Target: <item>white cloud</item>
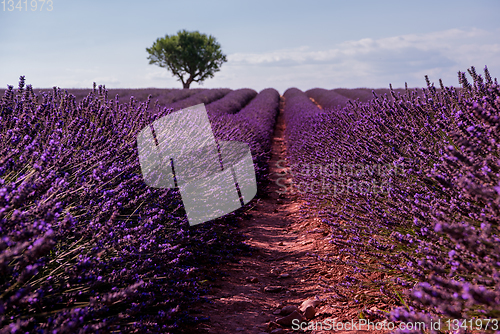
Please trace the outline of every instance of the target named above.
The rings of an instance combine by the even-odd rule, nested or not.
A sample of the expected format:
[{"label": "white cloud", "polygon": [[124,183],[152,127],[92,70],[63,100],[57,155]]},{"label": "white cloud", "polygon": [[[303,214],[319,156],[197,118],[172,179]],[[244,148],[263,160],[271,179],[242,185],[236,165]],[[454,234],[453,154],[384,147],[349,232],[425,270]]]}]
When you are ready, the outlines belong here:
[{"label": "white cloud", "polygon": [[[396,52],[405,53],[406,50],[415,50],[440,53],[445,56],[449,51],[454,51],[456,54],[457,48],[463,48],[467,45],[466,49],[482,48],[494,52],[498,51],[500,44],[500,40],[497,36],[497,44],[482,44],[479,42],[474,43],[475,39],[482,37],[495,39],[493,34],[479,29],[472,29],[469,31],[464,31],[457,29],[451,29],[446,31],[427,33],[429,34],[411,34],[378,39],[365,38],[357,41],[346,41],[331,49],[319,51],[311,51],[309,47],[303,46],[298,48],[278,50],[266,53],[254,54],[256,53],[237,53],[229,55],[228,59],[231,63],[256,65],[263,64],[272,64],[278,66],[284,62],[288,64],[293,63],[297,65],[306,63],[325,62],[336,62],[344,59],[348,57],[354,57],[383,52]],[[469,44],[463,44],[466,40],[470,42]],[[461,55],[454,55],[458,57]]]},{"label": "white cloud", "polygon": [[486,64],[493,76],[500,70],[500,31],[491,32],[475,28],[468,30],[452,29],[422,34],[410,34],[377,39],[368,38],[352,41],[346,41],[326,50],[312,50],[307,46],[290,49],[285,49],[264,53],[236,53],[228,56],[228,63],[222,67],[221,75],[211,80],[211,86],[223,78],[222,74],[231,73],[229,77],[240,83],[238,87],[244,87],[253,82],[259,82],[258,89],[271,85],[281,91],[289,87],[297,87],[304,89],[315,87],[333,88],[338,87],[387,87],[390,82],[396,87],[402,87],[406,81],[411,86],[420,87],[425,85],[424,75],[428,74],[433,82],[441,78],[448,85],[458,85],[456,71],[464,71],[471,66],[476,66],[480,72]]}]

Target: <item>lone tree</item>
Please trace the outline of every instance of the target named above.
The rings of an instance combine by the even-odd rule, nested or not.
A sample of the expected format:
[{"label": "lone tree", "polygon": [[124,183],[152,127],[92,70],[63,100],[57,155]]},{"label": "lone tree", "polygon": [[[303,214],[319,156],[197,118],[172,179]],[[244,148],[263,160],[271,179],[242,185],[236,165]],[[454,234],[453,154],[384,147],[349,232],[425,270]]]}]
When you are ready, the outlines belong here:
[{"label": "lone tree", "polygon": [[[222,63],[227,61],[226,56],[221,53],[220,46],[213,36],[199,33],[198,31],[192,32],[183,30],[172,36],[167,35],[163,38],[158,38],[151,47],[145,49],[149,54],[149,64],[156,64],[161,67],[168,67],[175,77],[176,75],[182,83],[184,88],[189,88],[192,82],[200,82],[213,77],[215,72],[219,71]],[[187,81],[183,78],[188,75]]]}]

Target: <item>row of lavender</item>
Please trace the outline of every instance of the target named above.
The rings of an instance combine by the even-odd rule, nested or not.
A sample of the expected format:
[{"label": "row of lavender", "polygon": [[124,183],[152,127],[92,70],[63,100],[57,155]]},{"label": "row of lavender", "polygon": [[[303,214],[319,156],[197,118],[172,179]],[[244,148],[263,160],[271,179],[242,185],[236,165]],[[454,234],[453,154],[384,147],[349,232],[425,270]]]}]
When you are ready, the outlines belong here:
[{"label": "row of lavender", "polygon": [[[18,89],[9,86],[0,102],[0,332],[78,333],[119,332],[171,332],[184,323],[199,320],[188,313],[189,305],[205,294],[214,278],[214,268],[218,263],[230,260],[236,254],[248,249],[235,238],[232,224],[237,212],[220,219],[192,227],[188,226],[179,194],[176,190],[147,188],[141,176],[137,152],[136,135],[142,128],[171,111],[157,104],[151,111],[148,101],[139,104],[132,97],[129,104],[120,104],[118,99],[108,99],[106,89],[96,87],[78,104],[73,96],[55,88],[52,92],[39,95],[21,78]],[[242,120],[241,129],[235,132],[231,125],[212,122],[217,135],[232,140],[240,140],[256,146],[257,135],[246,136],[244,130],[258,127]],[[264,114],[275,114],[279,97],[266,89],[254,98],[242,112],[251,116],[255,107],[267,107]],[[228,90],[213,90],[187,103],[211,102],[229,94]]]},{"label": "row of lavender", "polygon": [[[317,88],[311,89],[305,92],[308,97],[313,99],[317,103],[324,109],[328,109],[343,108],[349,103],[353,104],[357,102],[364,103],[371,101],[374,97],[373,92],[377,95],[389,94],[387,98],[392,99],[391,91],[398,93],[405,93],[408,88],[403,89],[378,89],[372,90],[364,88],[350,89],[340,88],[328,90],[321,88]],[[416,92],[422,96],[421,92]]]},{"label": "row of lavender", "polygon": [[[158,101],[159,104],[164,106],[170,104],[171,104],[206,90],[202,88],[182,89],[151,88],[129,89],[107,89],[103,84],[103,88],[107,93],[109,97],[114,97],[118,94],[121,101],[129,101],[133,95],[135,101],[142,102],[140,103],[147,101],[150,95],[152,101]],[[89,92],[89,89],[80,88],[78,89],[65,89],[68,93],[74,96],[77,103],[87,96]],[[35,93],[40,94],[44,92],[52,90],[52,89],[34,89]]]},{"label": "row of lavender", "polygon": [[[257,93],[248,89],[243,89],[234,91],[227,95],[227,99],[222,99],[206,106],[215,136],[219,140],[231,140],[245,142],[249,144],[253,159],[257,178],[258,188],[258,194],[262,194],[261,190],[265,189],[265,185],[268,181],[268,177],[269,168],[268,163],[270,155],[272,137],[279,107],[280,95],[275,89],[269,88],[260,92],[253,100],[252,97]],[[233,112],[245,104],[249,103],[236,113]]]},{"label": "row of lavender", "polygon": [[[500,90],[496,80],[492,80],[486,68],[484,79],[471,68],[469,72],[475,83],[469,84],[464,73],[459,73],[460,90],[442,85],[439,93],[426,77],[427,87],[421,91],[407,91],[405,95],[392,93],[392,97],[378,97],[365,104],[349,104],[345,107],[320,112],[308,102],[307,95],[293,88],[285,92],[288,140],[289,158],[294,167],[295,182],[302,193],[320,212],[332,229],[332,241],[344,255],[351,255],[350,263],[358,275],[348,276],[343,284],[333,287],[340,299],[351,298],[368,308],[381,303],[366,295],[355,294],[359,289],[381,291],[389,303],[402,305],[391,310],[390,318],[406,322],[427,321],[438,316],[455,319],[500,317],[500,240],[499,236],[500,170]],[[365,279],[368,272],[379,273],[369,284]],[[477,329],[486,324],[476,320],[472,325]],[[335,258],[321,258],[332,263],[341,263]]]},{"label": "row of lavender", "polygon": [[316,89],[311,89],[305,92],[308,97],[313,99],[324,109],[333,109],[339,107],[344,107],[348,103],[349,99],[343,95],[340,94],[334,91],[320,88],[314,88]]}]

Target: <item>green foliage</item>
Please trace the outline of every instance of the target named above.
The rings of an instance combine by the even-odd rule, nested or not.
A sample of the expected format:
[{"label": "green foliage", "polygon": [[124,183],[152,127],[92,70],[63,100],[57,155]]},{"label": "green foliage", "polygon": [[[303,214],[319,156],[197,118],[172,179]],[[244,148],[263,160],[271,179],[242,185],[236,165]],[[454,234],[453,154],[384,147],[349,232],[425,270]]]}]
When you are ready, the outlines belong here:
[{"label": "green foliage", "polygon": [[[213,36],[199,33],[198,31],[192,32],[183,30],[172,36],[167,35],[163,38],[158,38],[151,47],[145,49],[149,54],[149,64],[156,64],[161,67],[167,67],[182,83],[184,88],[188,88],[192,82],[201,82],[208,78],[212,78],[215,72],[219,71],[222,63],[227,61],[226,56],[221,52],[220,47]],[[186,81],[183,77],[188,76]]]}]

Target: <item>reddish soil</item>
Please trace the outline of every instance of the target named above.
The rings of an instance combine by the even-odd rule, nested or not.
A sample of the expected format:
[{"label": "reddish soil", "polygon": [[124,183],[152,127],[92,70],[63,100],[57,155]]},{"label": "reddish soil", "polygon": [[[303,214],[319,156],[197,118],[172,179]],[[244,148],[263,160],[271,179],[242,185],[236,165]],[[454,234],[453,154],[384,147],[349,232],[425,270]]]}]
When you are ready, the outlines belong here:
[{"label": "reddish soil", "polygon": [[[250,219],[241,221],[238,232],[246,236],[246,243],[256,250],[252,256],[240,256],[237,263],[228,263],[219,269],[229,274],[219,280],[207,297],[212,303],[202,303],[192,306],[204,317],[210,317],[209,321],[200,323],[193,327],[185,329],[185,333],[220,334],[246,333],[250,334],[271,333],[305,333],[276,323],[276,319],[284,316],[275,314],[284,306],[289,305],[299,306],[306,299],[318,297],[322,302],[316,308],[316,316],[310,322],[319,322],[327,319],[345,322],[358,319],[359,306],[351,302],[339,302],[333,299],[334,292],[329,292],[327,288],[341,281],[347,273],[347,267],[325,263],[310,254],[339,257],[338,248],[328,242],[328,228],[314,212],[305,212],[306,204],[298,196],[287,193],[280,195],[277,191],[284,190],[274,182],[279,176],[280,169],[275,165],[278,160],[285,160],[286,152],[283,135],[285,127],[282,110],[284,101],[282,97],[281,108],[274,135],[270,168],[272,182],[269,187],[269,196],[255,200]],[[265,287],[276,286],[282,287],[276,292],[267,292]],[[336,333],[367,333],[370,331],[336,331]],[[330,333],[333,331],[307,331],[307,333]]]},{"label": "reddish soil", "polygon": [[322,109],[324,108],[311,97],[308,98],[320,109]]}]

